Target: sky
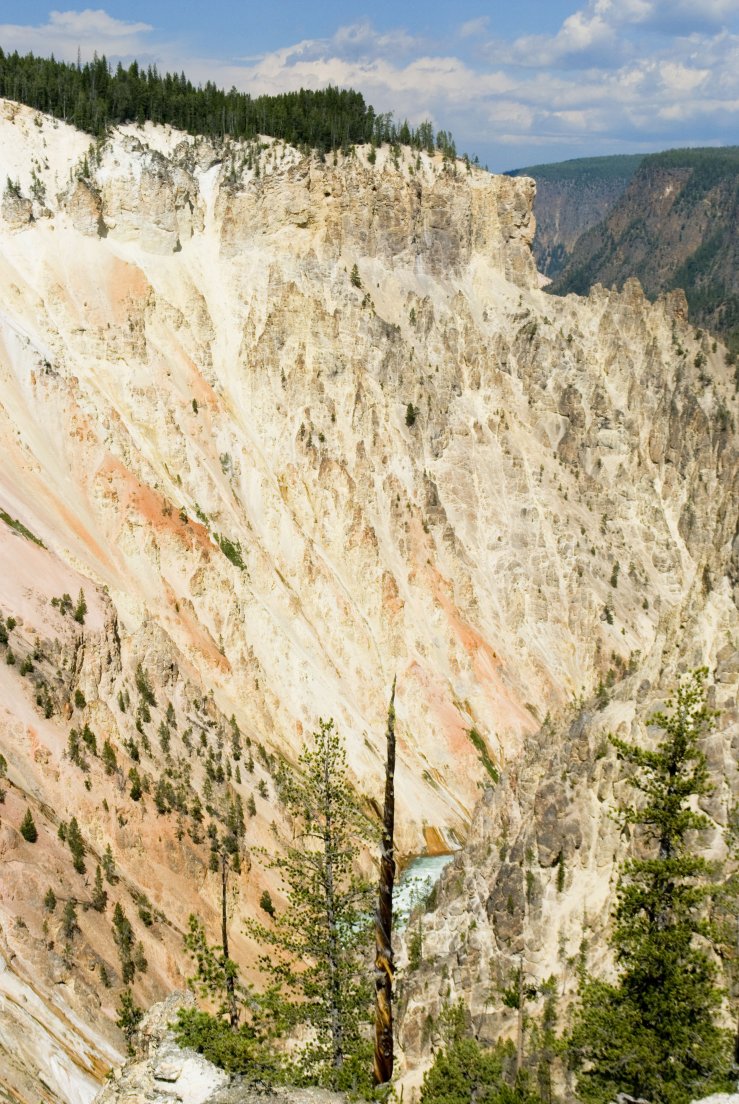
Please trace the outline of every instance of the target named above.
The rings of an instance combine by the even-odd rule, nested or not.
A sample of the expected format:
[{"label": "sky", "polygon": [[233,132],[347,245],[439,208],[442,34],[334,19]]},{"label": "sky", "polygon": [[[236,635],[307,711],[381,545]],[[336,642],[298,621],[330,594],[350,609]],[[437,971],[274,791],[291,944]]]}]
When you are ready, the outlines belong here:
[{"label": "sky", "polygon": [[454,135],[458,148],[498,171],[569,158],[655,150],[681,146],[739,144],[739,0],[505,0],[472,0],[411,2],[330,0],[311,5],[302,0],[260,0],[259,4],[218,0],[108,0],[104,8],[53,8],[40,0],[0,1],[0,47],[70,60],[104,54],[113,61],[155,63],[162,70],[183,71],[196,82],[210,80],[256,94],[332,84],[359,89],[375,109],[416,124],[426,118]]}]

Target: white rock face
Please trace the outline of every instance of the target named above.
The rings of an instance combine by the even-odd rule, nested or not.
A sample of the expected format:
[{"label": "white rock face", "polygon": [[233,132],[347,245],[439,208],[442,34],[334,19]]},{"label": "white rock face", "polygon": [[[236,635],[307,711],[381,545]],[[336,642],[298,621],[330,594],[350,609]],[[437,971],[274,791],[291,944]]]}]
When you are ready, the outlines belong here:
[{"label": "white rock face", "polygon": [[163,1002],[152,1007],[140,1024],[134,1040],[135,1054],[125,1065],[114,1069],[108,1083],[95,1098],[96,1104],[113,1104],[124,1100],[132,1104],[170,1101],[174,1104],[202,1104],[228,1084],[229,1078],[225,1072],[192,1051],[179,1048],[169,1028],[180,1008],[194,1006],[194,998],[190,992],[175,992]]},{"label": "white rock face", "polygon": [[[122,903],[145,947],[150,970],[135,981],[137,1000],[146,1005],[183,981],[189,969],[181,947],[188,914],[198,910],[216,939],[220,886],[191,807],[254,800],[244,847],[275,846],[270,823],[282,824],[272,777],[279,756],[293,762],[319,717],[333,716],[347,740],[352,776],[369,802],[380,796],[385,712],[392,676],[398,674],[398,837],[401,853],[443,849],[466,836],[489,769],[505,769],[510,802],[526,746],[549,713],[555,719],[630,658],[657,685],[686,661],[723,665],[717,704],[735,709],[737,475],[734,388],[720,351],[688,327],[681,295],[650,305],[633,283],[621,295],[597,289],[588,300],[550,298],[540,290],[530,251],[532,184],[405,154],[395,164],[387,150],[320,161],[277,143],[218,146],[153,126],[121,128],[104,146],[24,107],[0,103],[0,177],[18,183],[0,218],[0,508],[43,542],[42,547],[0,521],[0,615],[17,620],[9,639],[18,663],[0,662],[0,744],[10,779],[0,827],[0,910],[13,972],[48,1008],[44,1031],[70,1021],[95,1059],[71,1058],[99,1081],[122,1039],[112,1025],[121,979],[109,921],[112,902]],[[120,870],[106,915],[80,909],[73,956],[66,951],[58,912],[43,913],[45,891],[83,901],[107,843]],[[255,955],[238,922],[267,887],[279,903],[280,885],[256,853],[232,882],[233,954],[248,967]],[[74,814],[85,831],[89,859],[85,877],[76,874],[56,828]],[[96,732],[98,753],[83,771],[66,754],[69,728]],[[582,865],[603,902],[613,859],[604,850]],[[83,589],[88,609],[83,627],[50,601]],[[34,1043],[49,1099],[73,1099]],[[16,831],[28,803],[33,806],[41,844],[26,844]],[[156,691],[151,722],[142,719],[139,664]],[[0,1045],[9,1053],[24,1027],[12,1010]],[[136,768],[150,787],[140,803],[130,799],[129,770]],[[141,892],[164,917],[148,927],[138,919]],[[98,754],[108,737],[118,768],[106,775]],[[157,813],[156,786],[164,778],[173,790]],[[703,383],[693,361],[701,350],[711,383]],[[231,716],[241,732],[240,760],[232,743]]]}]

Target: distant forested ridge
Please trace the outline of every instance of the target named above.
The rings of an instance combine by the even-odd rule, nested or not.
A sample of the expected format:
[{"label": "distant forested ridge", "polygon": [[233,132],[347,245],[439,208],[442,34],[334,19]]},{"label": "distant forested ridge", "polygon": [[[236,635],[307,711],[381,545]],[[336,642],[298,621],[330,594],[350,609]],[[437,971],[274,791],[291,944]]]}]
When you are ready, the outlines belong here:
[{"label": "distant forested ridge", "polygon": [[506,175],[532,177],[536,180],[537,192],[534,208],[537,227],[533,248],[539,270],[548,277],[555,278],[569,262],[578,239],[588,230],[604,219],[626,189],[642,159],[642,155],[615,155],[576,159],[557,163],[534,165],[512,171]]},{"label": "distant forested ridge", "polygon": [[260,133],[324,152],[363,143],[398,143],[432,151],[439,148],[447,157],[457,156],[451,134],[440,130],[436,136],[429,121],[415,128],[394,122],[392,114],[377,114],[358,91],[333,87],[254,97],[233,88],[227,92],[211,82],[196,86],[182,74],[160,74],[155,66],[141,67],[136,62],[113,69],[104,56],[79,65],[31,55],[7,54],[0,47],[0,96],[44,112],[99,137],[114,125],[152,121],[198,135],[251,139]]},{"label": "distant forested ridge", "polygon": [[586,294],[595,283],[620,287],[629,276],[636,275],[651,298],[675,288],[684,288],[693,323],[722,334],[735,360],[739,350],[739,146],[671,150],[643,157],[627,188],[602,221],[580,237],[568,261],[548,290],[560,294]]},{"label": "distant forested ridge", "polygon": [[572,180],[582,182],[630,179],[643,159],[644,154],[624,154],[572,159],[561,162],[539,164],[508,171],[505,175],[518,176],[530,176],[537,180],[559,181]]}]

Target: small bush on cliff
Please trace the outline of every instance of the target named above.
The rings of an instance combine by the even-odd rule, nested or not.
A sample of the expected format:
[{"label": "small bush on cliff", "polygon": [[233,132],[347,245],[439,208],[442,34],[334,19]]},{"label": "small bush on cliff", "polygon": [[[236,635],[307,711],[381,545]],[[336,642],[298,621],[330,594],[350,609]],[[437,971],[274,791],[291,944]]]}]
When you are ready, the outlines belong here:
[{"label": "small bush on cliff", "polygon": [[233,1029],[227,1021],[203,1011],[188,1009],[179,1011],[174,1028],[178,1043],[184,1047],[190,1047],[218,1066],[232,1073],[240,1074],[255,1082],[272,1084],[282,1079],[279,1064],[274,1051],[265,1044],[265,1039],[257,1029],[255,1023],[242,1024]]},{"label": "small bush on cliff", "polygon": [[432,1066],[424,1077],[421,1095],[421,1104],[540,1104],[539,1097],[529,1090],[525,1077],[514,1078],[513,1074],[514,1056],[511,1044],[487,1048],[466,1034],[464,1009],[461,1002],[445,1012],[442,1023],[445,1045],[436,1055]]},{"label": "small bush on cliff", "polygon": [[20,825],[20,832],[25,841],[34,844],[38,838],[38,832],[30,810],[27,808],[26,813]]},{"label": "small bush on cliff", "polygon": [[143,1010],[136,1004],[130,989],[125,989],[121,995],[118,1008],[118,1015],[116,1023],[126,1037],[128,1053],[133,1053],[132,1041],[136,1030],[144,1015]]},{"label": "small bush on cliff", "polygon": [[282,1080],[282,1071],[272,1043],[278,1028],[273,1012],[272,991],[260,998],[240,977],[237,966],[220,945],[209,945],[202,922],[191,914],[184,946],[195,963],[195,973],[189,980],[189,986],[208,1000],[215,1012],[190,1009],[180,1010],[174,1029],[179,1045],[193,1048],[213,1063],[231,1072],[240,1074],[252,1080],[269,1084]]}]

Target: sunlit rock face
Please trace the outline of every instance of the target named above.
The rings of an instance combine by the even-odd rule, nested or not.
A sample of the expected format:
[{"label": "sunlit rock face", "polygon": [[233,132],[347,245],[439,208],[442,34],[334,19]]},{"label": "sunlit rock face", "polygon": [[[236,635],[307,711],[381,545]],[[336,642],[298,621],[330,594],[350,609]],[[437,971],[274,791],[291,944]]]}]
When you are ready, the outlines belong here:
[{"label": "sunlit rock face", "polygon": [[[361,149],[323,161],[278,143],[217,145],[153,126],[121,128],[101,146],[61,124],[6,101],[0,105],[0,180],[12,180],[0,209],[0,508],[41,542],[0,521],[0,615],[17,621],[0,656],[0,748],[8,764],[1,818],[3,956],[0,1076],[24,1100],[58,1100],[86,1102],[123,1044],[113,1022],[122,979],[110,921],[113,903],[122,903],[149,960],[133,987],[142,1005],[183,984],[189,969],[181,937],[194,910],[217,939],[221,878],[210,870],[206,825],[239,796],[246,809],[245,860],[229,885],[233,954],[249,970],[256,956],[239,923],[268,887],[279,906],[280,883],[262,855],[284,822],[273,782],[281,757],[292,763],[320,717],[333,717],[346,740],[351,773],[370,813],[382,794],[385,713],[392,678],[398,678],[398,847],[403,854],[443,850],[466,838],[482,788],[498,772],[514,772],[547,714],[559,716],[618,662],[654,662],[680,643],[684,624],[700,626],[701,653],[712,659],[736,632],[732,556],[737,504],[733,389],[720,355],[688,328],[680,295],[650,305],[635,284],[585,300],[545,298],[531,257],[533,184],[413,154]],[[109,843],[118,868],[105,913],[84,909],[98,862]],[[86,841],[86,873],[77,873],[57,828],[76,816]],[[83,749],[87,770],[69,758],[69,730],[89,725],[98,750]],[[60,929],[63,903],[76,898],[79,930],[68,940]],[[34,845],[17,833],[28,804],[40,833]],[[107,737],[117,765],[107,774],[100,752]],[[141,800],[131,798],[132,769],[146,782]],[[699,350],[706,356],[707,386],[693,365]],[[50,885],[60,902],[52,913],[41,904]],[[88,607],[83,621],[73,620],[80,589]],[[155,699],[145,710],[140,669]],[[162,778],[174,793],[157,799]]]}]

